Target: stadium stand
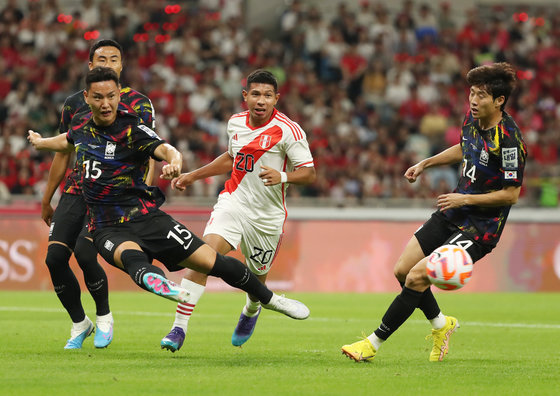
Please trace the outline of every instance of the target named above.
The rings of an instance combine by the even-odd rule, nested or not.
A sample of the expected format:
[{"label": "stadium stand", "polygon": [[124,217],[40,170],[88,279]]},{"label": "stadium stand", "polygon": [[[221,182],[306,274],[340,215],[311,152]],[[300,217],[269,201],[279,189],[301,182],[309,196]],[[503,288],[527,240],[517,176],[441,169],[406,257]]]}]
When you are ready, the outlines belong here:
[{"label": "stadium stand", "polygon": [[[434,197],[455,187],[456,168],[433,171],[419,183],[409,185],[402,176],[409,165],[458,141],[458,128],[467,110],[465,71],[484,62],[509,61],[518,69],[519,86],[506,107],[520,124],[530,153],[521,205],[557,207],[560,170],[558,159],[560,136],[560,8],[547,6],[490,6],[468,9],[461,19],[453,11],[454,3],[403,2],[396,8],[388,9],[380,2],[340,3],[335,12],[326,14],[315,2],[281,2],[284,8],[272,30],[244,21],[246,1],[188,1],[172,3],[156,1],[86,1],[79,3],[52,0],[20,2],[9,0],[0,11],[0,202],[15,196],[39,200],[53,155],[32,151],[24,139],[29,128],[47,134],[57,133],[59,111],[65,98],[82,88],[90,44],[101,38],[113,38],[125,48],[123,82],[150,97],[156,110],[158,133],[184,152],[185,169],[194,169],[223,153],[225,140],[224,127],[230,115],[244,109],[240,93],[242,77],[255,68],[268,68],[280,79],[280,110],[304,127],[315,158],[318,178],[311,187],[289,189],[292,198],[337,205],[363,205],[380,200],[402,201],[424,199],[432,202]],[[189,188],[188,196],[214,199],[224,180],[216,177]],[[167,183],[160,184],[173,198]]]}]

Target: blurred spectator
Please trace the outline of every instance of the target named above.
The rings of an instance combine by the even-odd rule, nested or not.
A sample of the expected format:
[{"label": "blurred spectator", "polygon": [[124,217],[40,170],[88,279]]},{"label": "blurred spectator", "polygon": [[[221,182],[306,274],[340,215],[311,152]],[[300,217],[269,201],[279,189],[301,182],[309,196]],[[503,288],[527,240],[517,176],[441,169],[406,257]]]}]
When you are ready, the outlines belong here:
[{"label": "blurred spectator", "polygon": [[[552,205],[559,178],[560,122],[560,6],[524,6],[527,18],[519,16],[522,9],[509,4],[498,8],[483,4],[462,14],[449,2],[434,3],[405,0],[389,5],[374,1],[336,2],[333,8],[298,0],[286,1],[278,22],[267,25],[253,22],[248,30],[244,6],[251,2],[214,0],[179,2],[181,8],[165,12],[166,2],[123,0],[84,0],[78,8],[74,2],[51,0],[22,2],[7,0],[0,7],[0,188],[12,194],[40,194],[52,155],[29,151],[25,138],[27,129],[36,129],[48,135],[56,130],[63,99],[82,88],[90,44],[101,38],[116,38],[124,47],[127,64],[122,80],[151,97],[156,113],[158,133],[182,149],[186,170],[199,167],[225,149],[225,123],[232,114],[245,109],[239,88],[243,75],[261,66],[277,74],[282,101],[279,110],[304,126],[317,166],[317,183],[302,189],[289,189],[290,196],[330,197],[336,204],[360,203],[369,198],[433,197],[454,187],[457,169],[449,167],[412,185],[405,183],[401,174],[413,163],[459,141],[459,127],[468,109],[468,90],[463,76],[471,67],[487,62],[508,61],[518,69],[519,84],[506,107],[517,119],[529,145],[528,182],[522,194],[535,204]],[[218,193],[224,179],[211,178],[187,191],[188,195],[212,196]]]}]

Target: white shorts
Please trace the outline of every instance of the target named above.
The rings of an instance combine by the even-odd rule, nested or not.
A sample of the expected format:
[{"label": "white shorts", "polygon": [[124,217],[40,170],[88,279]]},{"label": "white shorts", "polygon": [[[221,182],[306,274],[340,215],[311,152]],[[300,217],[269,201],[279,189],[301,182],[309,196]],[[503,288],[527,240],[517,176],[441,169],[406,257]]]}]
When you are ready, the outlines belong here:
[{"label": "white shorts", "polygon": [[242,213],[234,207],[229,200],[218,200],[218,203],[215,205],[205,229],[203,235],[214,234],[220,235],[231,245],[235,248],[240,247],[249,269],[256,275],[262,275],[268,273],[278,252],[283,234],[265,234],[257,230],[247,221],[243,217]]}]

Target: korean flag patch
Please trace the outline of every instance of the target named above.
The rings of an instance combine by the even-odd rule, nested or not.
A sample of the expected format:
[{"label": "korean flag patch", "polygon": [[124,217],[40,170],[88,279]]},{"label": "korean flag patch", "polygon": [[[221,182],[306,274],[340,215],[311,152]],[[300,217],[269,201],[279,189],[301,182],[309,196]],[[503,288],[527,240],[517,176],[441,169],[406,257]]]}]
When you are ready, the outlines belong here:
[{"label": "korean flag patch", "polygon": [[504,174],[504,179],[509,180],[513,180],[517,179],[517,171],[505,171]]}]

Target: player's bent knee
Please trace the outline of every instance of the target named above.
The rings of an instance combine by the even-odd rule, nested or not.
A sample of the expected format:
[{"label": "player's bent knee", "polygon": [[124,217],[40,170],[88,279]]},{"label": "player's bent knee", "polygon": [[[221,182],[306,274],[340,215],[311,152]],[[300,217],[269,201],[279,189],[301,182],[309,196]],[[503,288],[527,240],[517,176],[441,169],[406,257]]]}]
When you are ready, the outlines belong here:
[{"label": "player's bent knee", "polygon": [[142,250],[138,244],[134,242],[130,241],[125,241],[117,246],[114,251],[113,259],[116,265],[120,268],[124,268],[123,262],[122,255],[124,251],[129,250],[142,251]]},{"label": "player's bent knee", "polygon": [[47,250],[47,255],[45,260],[46,264],[50,271],[51,271],[62,266],[68,266],[70,257],[72,252],[67,246],[61,243],[50,243]]},{"label": "player's bent knee", "polygon": [[195,251],[186,259],[179,264],[179,266],[185,267],[204,274],[209,274],[213,269],[217,259],[220,255],[208,245],[204,244]]},{"label": "player's bent knee", "polygon": [[400,267],[395,266],[394,271],[394,275],[398,281],[403,282],[404,282],[407,276],[407,272],[403,271]]},{"label": "player's bent knee", "polygon": [[93,242],[85,238],[81,238],[76,244],[74,255],[79,265],[82,269],[91,265],[97,265],[97,250]]},{"label": "player's bent knee", "polygon": [[424,290],[431,285],[427,277],[423,268],[413,268],[406,276],[405,285],[407,288],[415,290]]}]

